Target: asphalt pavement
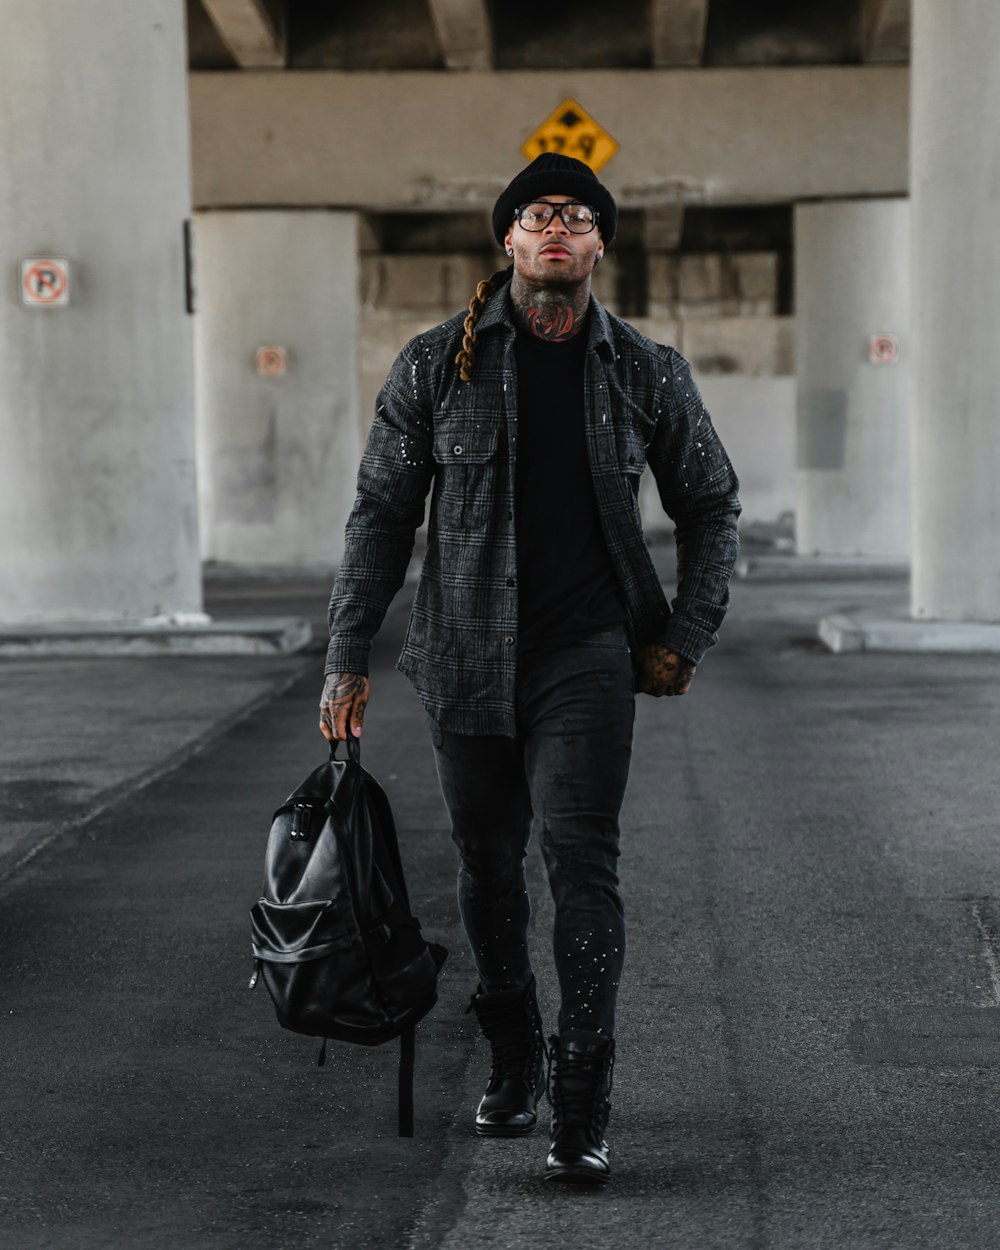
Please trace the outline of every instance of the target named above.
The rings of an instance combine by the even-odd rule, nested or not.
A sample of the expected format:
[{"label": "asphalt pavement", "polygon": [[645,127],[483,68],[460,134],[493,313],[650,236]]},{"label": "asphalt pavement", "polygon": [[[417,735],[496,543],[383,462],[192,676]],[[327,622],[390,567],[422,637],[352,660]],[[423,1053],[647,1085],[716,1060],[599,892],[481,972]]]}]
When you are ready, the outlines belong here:
[{"label": "asphalt pavement", "polygon": [[[733,584],[733,613],[684,700],[639,699],[632,778],[623,816],[621,873],[629,933],[610,1128],[614,1180],[599,1193],[544,1185],[545,1131],[523,1140],[476,1139],[470,1122],[490,1061],[464,1005],[475,979],[456,913],[454,857],[421,707],[393,665],[406,623],[407,591],[400,595],[376,644],[362,759],[383,782],[395,809],[413,902],[428,935],[450,948],[437,1006],[418,1031],[415,1138],[395,1137],[396,1049],[334,1046],[320,1069],[313,1041],[280,1030],[263,987],[250,992],[248,909],[257,896],[271,810],[326,753],[315,724],[323,645],[297,657],[10,661],[0,662],[0,941],[2,1113],[0,1143],[0,1250],[299,1250],[458,1250],[547,1246],[767,1250],[994,1250],[1000,1225],[1000,1156],[994,1122],[1000,1097],[1000,857],[997,749],[1000,658],[827,654],[815,641],[816,621],[831,610],[894,605],[906,591],[901,582],[752,580]],[[210,611],[324,616],[326,583],[231,580],[210,585]],[[533,951],[545,1024],[554,1022],[557,997],[548,940],[552,912],[537,848],[532,847]]]}]

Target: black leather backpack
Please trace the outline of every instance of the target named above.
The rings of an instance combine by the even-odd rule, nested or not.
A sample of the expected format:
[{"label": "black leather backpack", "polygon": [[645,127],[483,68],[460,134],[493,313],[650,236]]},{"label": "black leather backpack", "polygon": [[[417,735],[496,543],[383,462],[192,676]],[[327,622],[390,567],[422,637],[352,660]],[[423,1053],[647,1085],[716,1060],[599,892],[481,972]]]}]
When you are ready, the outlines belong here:
[{"label": "black leather backpack", "polygon": [[411,914],[391,809],[382,788],[361,766],[358,740],[350,737],[346,760],[337,760],[335,742],[328,761],[311,773],[275,812],[267,845],[262,896],[251,912],[252,945],[255,965],[251,988],[261,974],[283,1028],[323,1038],[318,1062],[324,1064],[327,1038],[375,1046],[399,1036],[399,1136],[413,1136],[412,1084],[416,1024],[435,1004],[437,974],[447,955],[444,947],[423,940],[419,921]]}]

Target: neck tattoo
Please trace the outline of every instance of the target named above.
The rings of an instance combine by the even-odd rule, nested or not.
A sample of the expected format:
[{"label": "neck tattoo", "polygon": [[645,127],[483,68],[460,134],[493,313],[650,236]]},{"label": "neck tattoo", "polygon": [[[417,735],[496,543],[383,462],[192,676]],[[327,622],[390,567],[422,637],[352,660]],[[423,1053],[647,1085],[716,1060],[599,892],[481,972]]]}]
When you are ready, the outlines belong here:
[{"label": "neck tattoo", "polygon": [[515,274],[511,289],[511,298],[517,319],[523,328],[544,341],[556,343],[568,341],[582,330],[590,299],[589,282],[572,289],[543,289],[528,287]]}]

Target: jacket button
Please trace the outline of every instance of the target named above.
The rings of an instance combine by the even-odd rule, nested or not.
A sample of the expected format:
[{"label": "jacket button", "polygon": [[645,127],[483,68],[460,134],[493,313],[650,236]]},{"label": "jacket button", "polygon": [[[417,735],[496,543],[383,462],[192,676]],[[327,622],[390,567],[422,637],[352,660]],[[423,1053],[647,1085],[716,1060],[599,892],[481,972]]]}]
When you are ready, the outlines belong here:
[{"label": "jacket button", "polygon": [[508,587],[514,587],[516,584],[516,579],[513,577],[509,577],[505,580]]},{"label": "jacket button", "polygon": [[507,645],[512,645],[515,640],[513,635],[507,635],[504,640]]},{"label": "jacket button", "polygon": [[453,455],[459,456],[463,454],[463,447],[460,445],[456,445],[453,449]]}]

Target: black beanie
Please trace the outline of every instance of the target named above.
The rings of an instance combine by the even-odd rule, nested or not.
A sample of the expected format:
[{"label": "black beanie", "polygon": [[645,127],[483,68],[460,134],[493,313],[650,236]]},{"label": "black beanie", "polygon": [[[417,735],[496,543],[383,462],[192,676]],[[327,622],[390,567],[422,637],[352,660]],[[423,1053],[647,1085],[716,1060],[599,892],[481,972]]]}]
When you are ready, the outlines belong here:
[{"label": "black beanie", "polygon": [[610,244],[617,230],[618,211],[613,197],[587,165],[579,160],[555,152],[544,152],[516,176],[501,194],[493,208],[492,223],[496,242],[501,246],[518,207],[540,196],[557,194],[577,197],[582,202],[592,205],[600,213],[598,227],[605,245]]}]

